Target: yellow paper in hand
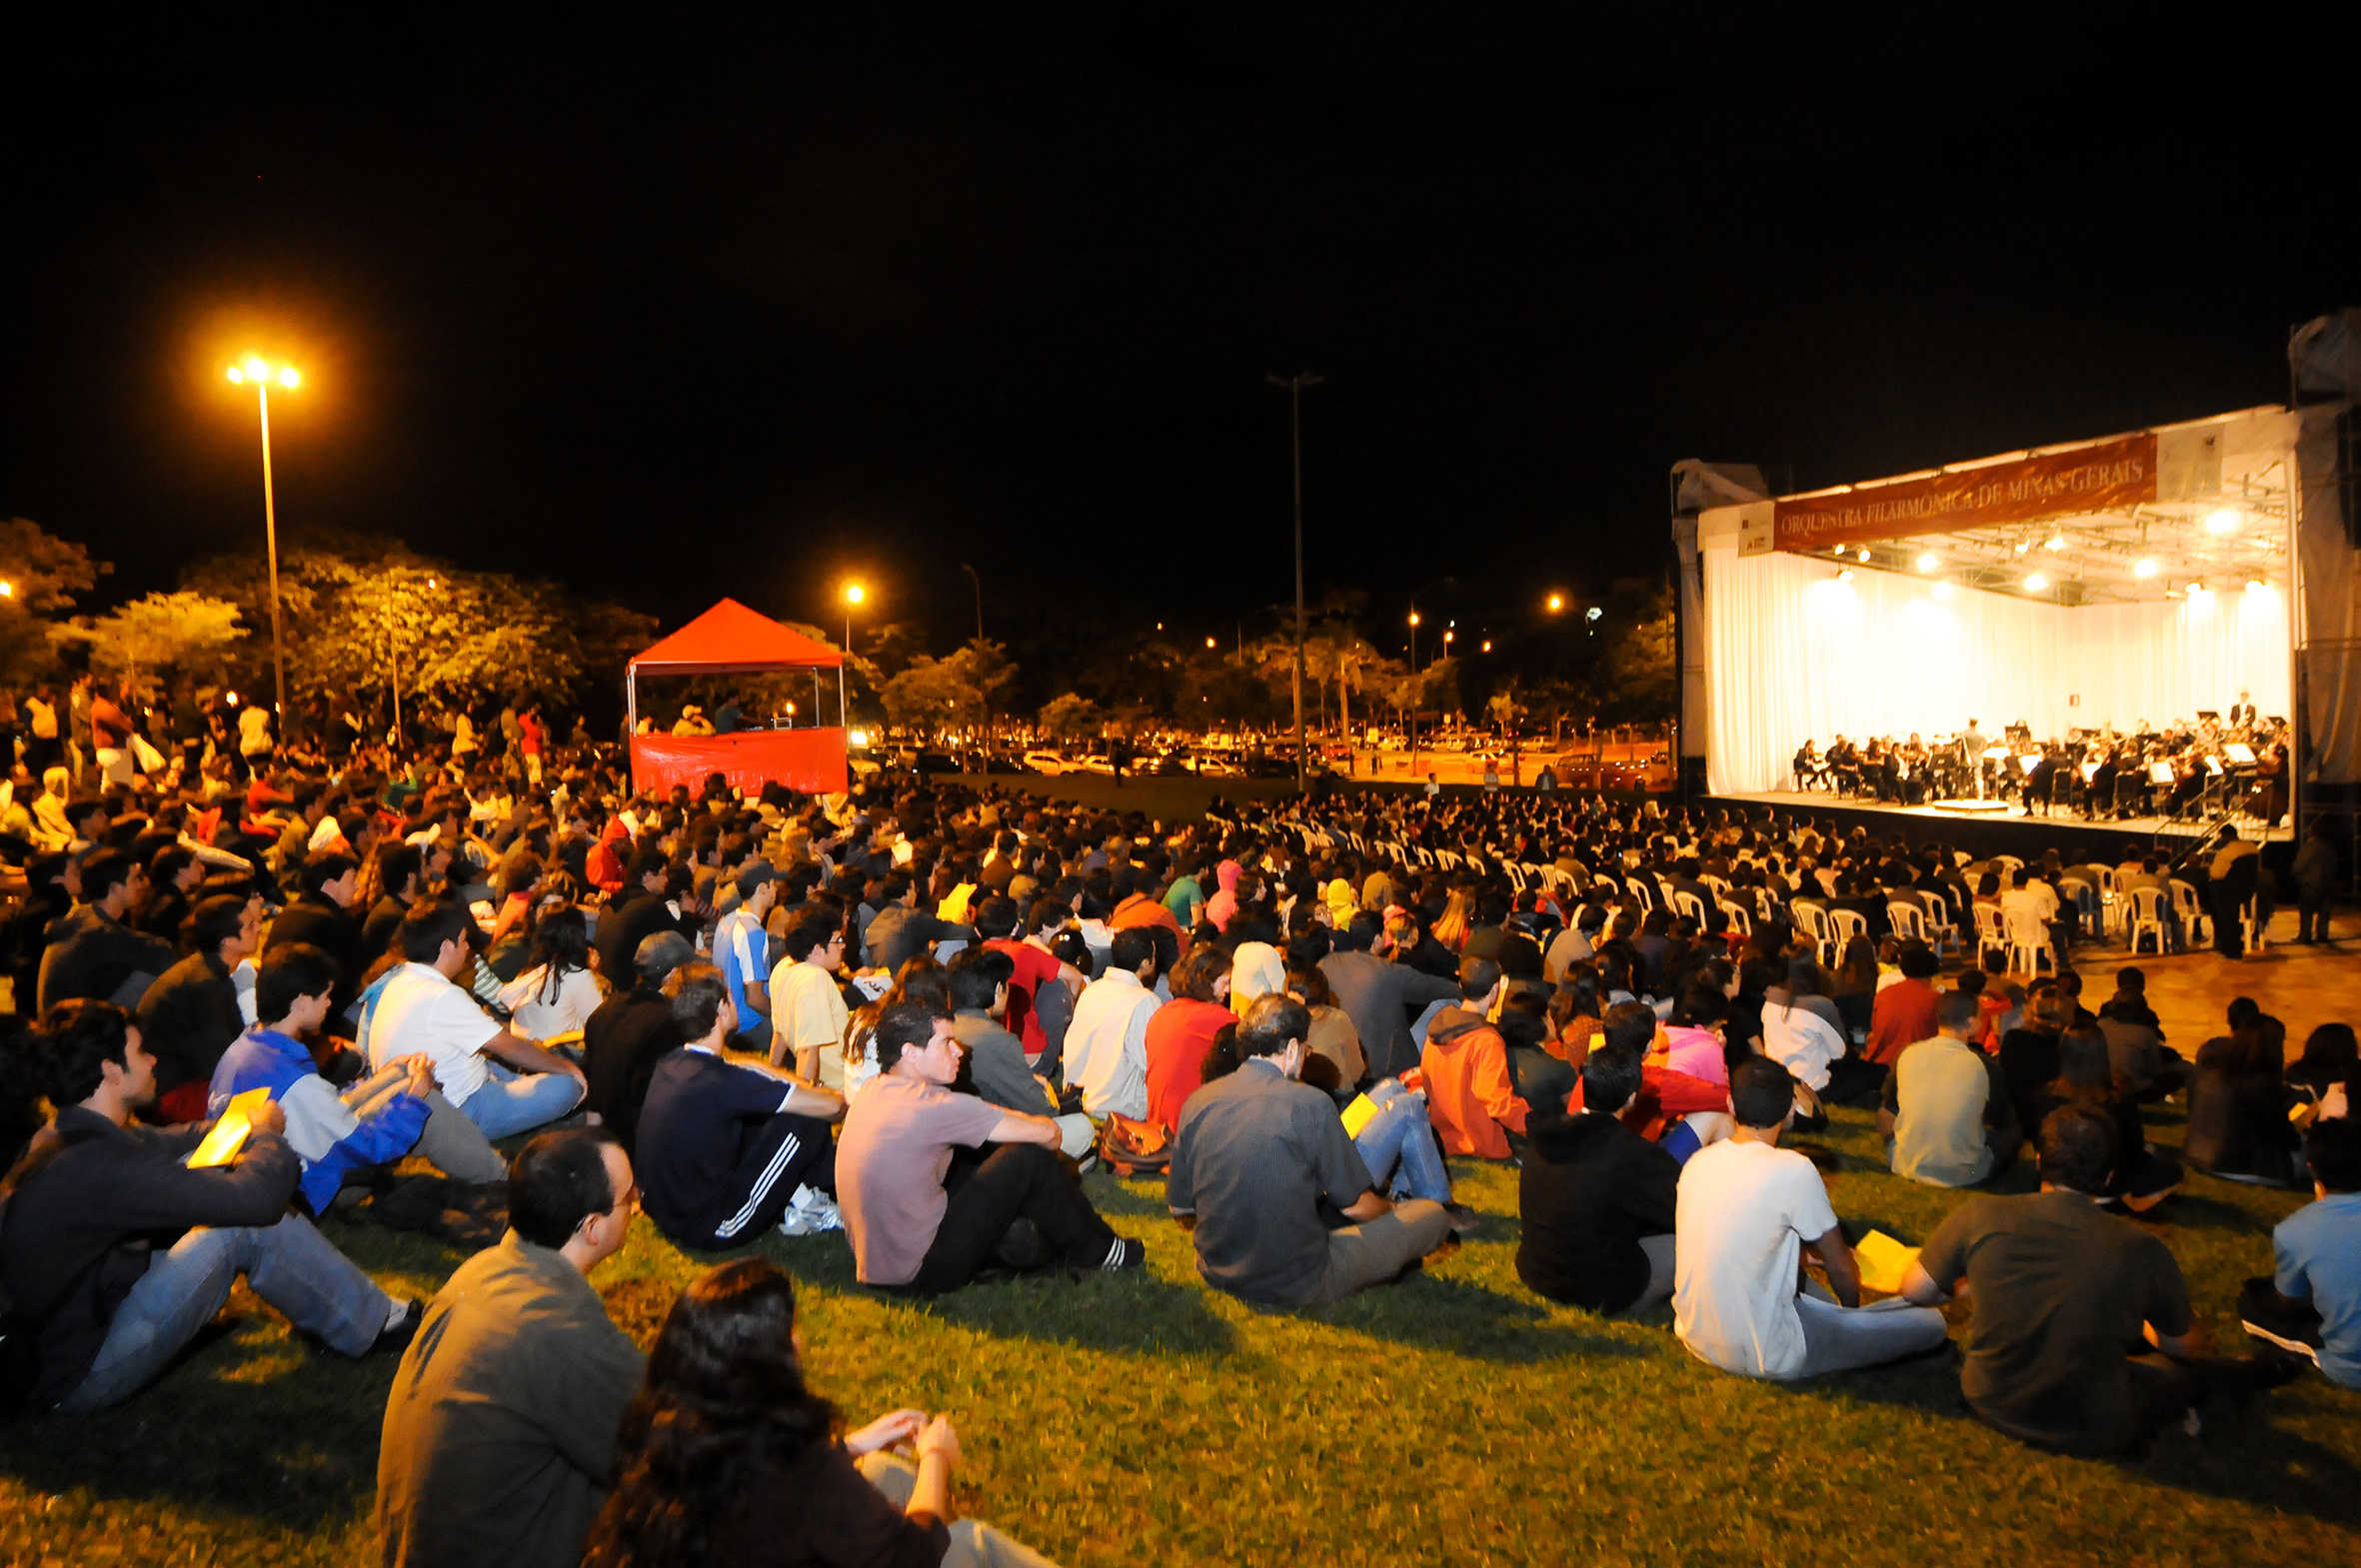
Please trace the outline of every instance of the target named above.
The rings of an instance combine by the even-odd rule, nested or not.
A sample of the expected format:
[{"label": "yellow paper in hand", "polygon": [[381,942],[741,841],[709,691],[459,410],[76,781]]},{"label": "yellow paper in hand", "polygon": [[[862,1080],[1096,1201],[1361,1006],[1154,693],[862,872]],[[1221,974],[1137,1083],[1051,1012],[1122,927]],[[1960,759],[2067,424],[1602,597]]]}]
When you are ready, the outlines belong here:
[{"label": "yellow paper in hand", "polygon": [[1920,1249],[1906,1246],[1879,1231],[1871,1230],[1853,1250],[1862,1286],[1887,1294],[1899,1294],[1907,1271],[1920,1255]]},{"label": "yellow paper in hand", "polygon": [[234,1160],[253,1130],[253,1114],[272,1097],[267,1087],[259,1087],[234,1096],[203,1140],[184,1162],[188,1168],[199,1169],[223,1166]]},{"label": "yellow paper in hand", "polygon": [[1348,1137],[1355,1137],[1377,1113],[1379,1108],[1366,1094],[1360,1094],[1344,1108],[1340,1116]]}]

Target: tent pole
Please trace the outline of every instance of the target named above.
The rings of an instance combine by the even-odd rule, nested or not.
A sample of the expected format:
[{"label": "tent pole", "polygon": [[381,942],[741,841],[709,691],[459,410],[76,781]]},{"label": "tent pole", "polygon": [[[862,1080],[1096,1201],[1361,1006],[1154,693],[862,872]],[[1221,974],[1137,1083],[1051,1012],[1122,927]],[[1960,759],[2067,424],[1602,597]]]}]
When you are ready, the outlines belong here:
[{"label": "tent pole", "polygon": [[636,692],[636,665],[627,665],[627,735],[636,733],[637,725]]}]

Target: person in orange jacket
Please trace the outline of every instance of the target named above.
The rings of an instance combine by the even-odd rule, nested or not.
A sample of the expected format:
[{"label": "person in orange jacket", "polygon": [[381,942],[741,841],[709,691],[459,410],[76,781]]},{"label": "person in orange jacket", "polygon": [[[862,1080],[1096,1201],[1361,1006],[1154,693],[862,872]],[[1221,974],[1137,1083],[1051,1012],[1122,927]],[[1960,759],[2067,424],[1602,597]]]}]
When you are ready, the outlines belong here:
[{"label": "person in orange jacket", "polygon": [[1461,1006],[1443,1009],[1431,1021],[1420,1061],[1431,1119],[1446,1153],[1506,1160],[1512,1154],[1508,1134],[1523,1135],[1529,1108],[1515,1091],[1508,1069],[1505,1042],[1488,1020],[1500,997],[1503,982],[1501,965],[1488,957],[1463,957],[1459,967]]}]

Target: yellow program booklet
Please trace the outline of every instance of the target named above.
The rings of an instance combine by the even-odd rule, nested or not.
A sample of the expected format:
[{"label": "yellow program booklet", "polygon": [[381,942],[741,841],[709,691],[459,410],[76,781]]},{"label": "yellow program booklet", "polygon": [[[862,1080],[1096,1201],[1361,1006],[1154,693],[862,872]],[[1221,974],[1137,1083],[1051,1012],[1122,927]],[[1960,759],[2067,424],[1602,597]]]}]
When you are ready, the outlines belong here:
[{"label": "yellow program booklet", "polygon": [[234,1160],[253,1131],[253,1114],[272,1097],[268,1087],[259,1087],[234,1096],[199,1145],[183,1162],[188,1168],[199,1169],[222,1166]]},{"label": "yellow program booklet", "polygon": [[1861,1285],[1886,1294],[1899,1294],[1907,1271],[1920,1255],[1920,1249],[1906,1246],[1879,1231],[1871,1230],[1854,1249]]}]

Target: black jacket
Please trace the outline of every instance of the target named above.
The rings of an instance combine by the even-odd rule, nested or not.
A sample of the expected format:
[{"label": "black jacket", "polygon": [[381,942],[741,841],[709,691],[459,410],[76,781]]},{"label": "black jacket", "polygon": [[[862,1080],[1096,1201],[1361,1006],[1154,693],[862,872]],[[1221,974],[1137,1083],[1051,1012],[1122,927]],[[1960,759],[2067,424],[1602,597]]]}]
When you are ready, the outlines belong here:
[{"label": "black jacket", "polygon": [[1606,1114],[1533,1112],[1526,1123],[1527,1150],[1519,1177],[1521,1232],[1515,1264],[1523,1283],[1544,1297],[1610,1314],[1630,1306],[1645,1291],[1651,1270],[1638,1238],[1673,1233],[1679,1164],[1671,1154]]},{"label": "black jacket", "polygon": [[158,978],[179,959],[174,945],[143,935],[87,903],[75,905],[52,926],[39,969],[37,1007],[44,1012],[59,1001],[77,998],[109,999],[137,972]]},{"label": "black jacket", "polygon": [[172,1128],[118,1127],[97,1112],[71,1105],[58,1113],[56,1132],[75,1141],[61,1148],[39,1144],[11,1174],[4,1229],[0,1236],[0,1275],[18,1309],[38,1313],[87,1270],[41,1336],[42,1365],[32,1402],[50,1408],[74,1392],[98,1354],[117,1308],[149,1268],[153,1249],[170,1246],[190,1227],[269,1226],[282,1218],[300,1175],[300,1160],[281,1136],[256,1132],[230,1166],[192,1171],[180,1163],[202,1138],[205,1126]]},{"label": "black jacket", "polygon": [[602,913],[597,923],[595,945],[599,954],[602,974],[616,987],[628,987],[635,978],[634,958],[642,939],[662,931],[681,928],[663,896],[642,890]]},{"label": "black jacket", "polygon": [[673,1019],[668,1001],[659,990],[637,983],[631,989],[612,992],[584,1023],[585,1071],[588,1085],[583,1108],[599,1113],[605,1125],[612,1129],[628,1154],[635,1147],[637,1122],[656,1067],[664,1055],[684,1043],[680,1027]]},{"label": "black jacket", "polygon": [[137,1013],[143,1046],[156,1058],[156,1087],[161,1094],[189,1081],[209,1082],[220,1057],[246,1027],[229,967],[215,954],[191,953],[165,972],[144,995]]},{"label": "black jacket", "polygon": [[338,1019],[359,994],[361,978],[369,963],[362,953],[361,927],[357,919],[323,895],[307,892],[290,903],[272,920],[264,950],[295,942],[305,942],[317,946],[336,957],[344,972],[332,999],[331,1020]]}]

